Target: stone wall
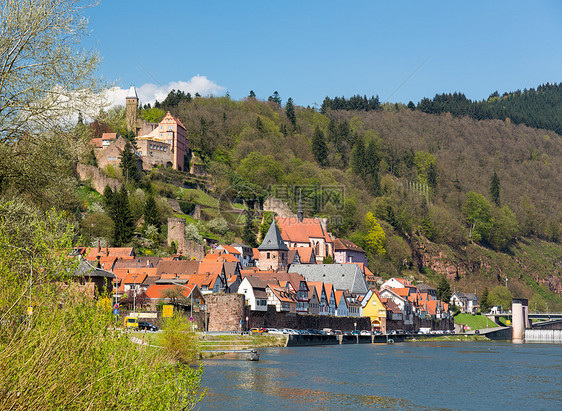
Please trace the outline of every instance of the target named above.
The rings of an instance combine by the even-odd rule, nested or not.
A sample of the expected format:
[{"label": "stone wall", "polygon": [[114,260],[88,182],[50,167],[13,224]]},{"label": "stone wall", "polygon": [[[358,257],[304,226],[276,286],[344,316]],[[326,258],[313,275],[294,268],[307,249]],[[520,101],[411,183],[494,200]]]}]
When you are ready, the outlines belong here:
[{"label": "stone wall", "polygon": [[103,194],[105,188],[108,184],[114,191],[119,189],[121,187],[121,183],[116,179],[110,178],[100,171],[97,167],[93,166],[86,165],[78,163],[76,166],[76,172],[81,180],[88,180],[93,188],[100,193]]},{"label": "stone wall", "polygon": [[263,210],[276,213],[278,217],[285,217],[296,218],[297,216],[291,210],[287,204],[280,200],[274,197],[270,196],[266,200],[263,205]]},{"label": "stone wall", "polygon": [[268,312],[261,312],[251,311],[246,307],[247,314],[244,316],[249,318],[247,326],[247,330],[255,327],[274,328],[313,329],[319,329],[330,328],[334,330],[348,331],[359,330],[370,330],[370,319],[367,317],[342,317],[311,315],[305,315],[275,311],[275,306],[268,306]]},{"label": "stone wall", "polygon": [[186,249],[186,241],[185,234],[186,220],[182,218],[168,218],[168,230],[167,243],[170,247],[173,241],[177,247],[177,252],[183,254]]},{"label": "stone wall", "polygon": [[242,331],[243,329],[240,324],[243,319],[245,299],[244,295],[240,294],[210,294],[206,296],[207,309],[209,317],[208,318],[208,331]]}]

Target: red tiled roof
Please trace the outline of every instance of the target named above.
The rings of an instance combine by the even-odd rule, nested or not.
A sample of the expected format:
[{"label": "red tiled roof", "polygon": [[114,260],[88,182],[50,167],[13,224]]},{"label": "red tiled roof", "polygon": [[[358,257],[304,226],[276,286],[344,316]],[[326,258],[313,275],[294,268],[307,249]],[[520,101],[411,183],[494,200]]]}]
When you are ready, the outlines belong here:
[{"label": "red tiled roof", "polygon": [[362,253],[366,253],[363,249],[352,242],[346,239],[335,238],[334,243],[334,250],[341,250],[354,251]]},{"label": "red tiled roof", "polygon": [[94,261],[100,256],[107,256],[126,259],[133,258],[134,255],[132,247],[91,247],[86,253],[84,258],[89,261]]},{"label": "red tiled roof", "polygon": [[164,292],[169,289],[177,289],[181,290],[181,294],[185,297],[189,297],[192,291],[196,287],[193,285],[189,285],[180,287],[176,285],[164,285],[154,284],[150,285],[146,291],[147,296],[152,299],[159,299],[163,298]]},{"label": "red tiled roof", "polygon": [[257,248],[252,248],[253,258],[253,259],[258,260],[259,260],[260,256],[260,252],[259,251]]},{"label": "red tiled roof", "polygon": [[201,289],[206,286],[209,289],[213,289],[216,282],[218,280],[219,274],[203,273],[197,273],[199,274],[194,274],[190,276],[189,280],[188,285],[197,285]]},{"label": "red tiled roof", "polygon": [[98,148],[102,148],[103,146],[102,138],[93,138],[90,140],[90,144],[95,147]]},{"label": "red tiled roof", "polygon": [[[341,298],[344,293],[344,291],[340,290],[336,291],[335,292],[335,298],[336,308],[338,308],[341,300]],[[347,301],[344,297],[344,302],[345,300],[347,305]]]},{"label": "red tiled roof", "polygon": [[228,254],[241,255],[241,252],[239,251],[234,247],[230,245],[220,245]]},{"label": "red tiled roof", "polygon": [[117,138],[117,133],[103,133],[101,139],[104,140],[116,140]]},{"label": "red tiled roof", "polygon": [[214,274],[221,274],[223,271],[223,262],[219,261],[216,262],[212,261],[203,261],[199,264],[199,268],[197,272],[199,274],[207,274],[205,273]]},{"label": "red tiled roof", "polygon": [[326,242],[331,243],[332,241],[327,232],[323,228],[321,222],[316,218],[303,218],[302,224],[297,218],[291,217],[276,217],[277,224],[281,232],[281,236],[284,241],[288,241],[292,243],[310,243],[310,238],[324,238]]},{"label": "red tiled roof", "polygon": [[146,278],[148,274],[138,274],[129,272],[125,278],[124,277],[123,283],[128,284],[132,284],[134,283],[138,284],[142,284]]}]

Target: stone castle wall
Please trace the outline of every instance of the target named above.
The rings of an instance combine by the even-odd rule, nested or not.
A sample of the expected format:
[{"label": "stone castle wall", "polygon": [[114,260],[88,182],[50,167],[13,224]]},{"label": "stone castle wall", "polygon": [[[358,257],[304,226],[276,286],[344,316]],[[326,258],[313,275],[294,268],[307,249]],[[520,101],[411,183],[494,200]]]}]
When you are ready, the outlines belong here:
[{"label": "stone castle wall", "polygon": [[204,246],[191,240],[186,240],[185,233],[186,220],[182,218],[168,218],[168,235],[167,242],[170,247],[173,240],[176,244],[177,248],[177,253],[180,254],[189,259],[202,260],[205,254]]},{"label": "stone castle wall", "polygon": [[[210,294],[206,296],[207,309],[209,314],[208,323],[208,331],[242,331],[244,324],[244,311],[245,297],[241,294]],[[242,321],[242,326],[240,325]]]},{"label": "stone castle wall", "polygon": [[78,163],[76,166],[76,171],[81,181],[82,180],[89,180],[93,188],[100,193],[103,194],[105,187],[108,185],[115,191],[121,187],[121,183],[116,179],[111,178],[102,173],[97,167],[93,166],[86,165]]}]

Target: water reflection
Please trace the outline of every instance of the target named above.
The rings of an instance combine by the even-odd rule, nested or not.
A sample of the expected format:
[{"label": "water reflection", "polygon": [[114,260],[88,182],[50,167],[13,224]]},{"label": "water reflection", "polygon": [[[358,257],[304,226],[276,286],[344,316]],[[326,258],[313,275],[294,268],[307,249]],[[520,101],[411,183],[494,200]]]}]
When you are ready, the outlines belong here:
[{"label": "water reflection", "polygon": [[208,394],[200,409],[316,409],[320,410],[381,408],[408,409],[561,409],[562,363],[562,346],[514,346],[507,343],[460,343],[372,345],[361,345],[261,350],[259,363],[221,359],[206,361],[203,384],[209,388]]}]

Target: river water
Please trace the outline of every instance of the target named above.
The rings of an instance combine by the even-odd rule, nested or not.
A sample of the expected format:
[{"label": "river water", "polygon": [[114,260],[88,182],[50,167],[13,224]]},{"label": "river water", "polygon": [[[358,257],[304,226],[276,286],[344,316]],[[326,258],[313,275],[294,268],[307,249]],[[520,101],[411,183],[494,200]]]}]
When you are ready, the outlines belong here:
[{"label": "river water", "polygon": [[392,344],[372,344],[260,349],[260,362],[245,361],[242,357],[233,356],[204,361],[203,385],[208,389],[206,397],[198,406],[203,410],[230,410],[234,409],[255,410],[353,410],[377,408],[394,409],[519,410],[562,410],[562,344],[527,344],[517,345],[505,342],[408,342]]}]

